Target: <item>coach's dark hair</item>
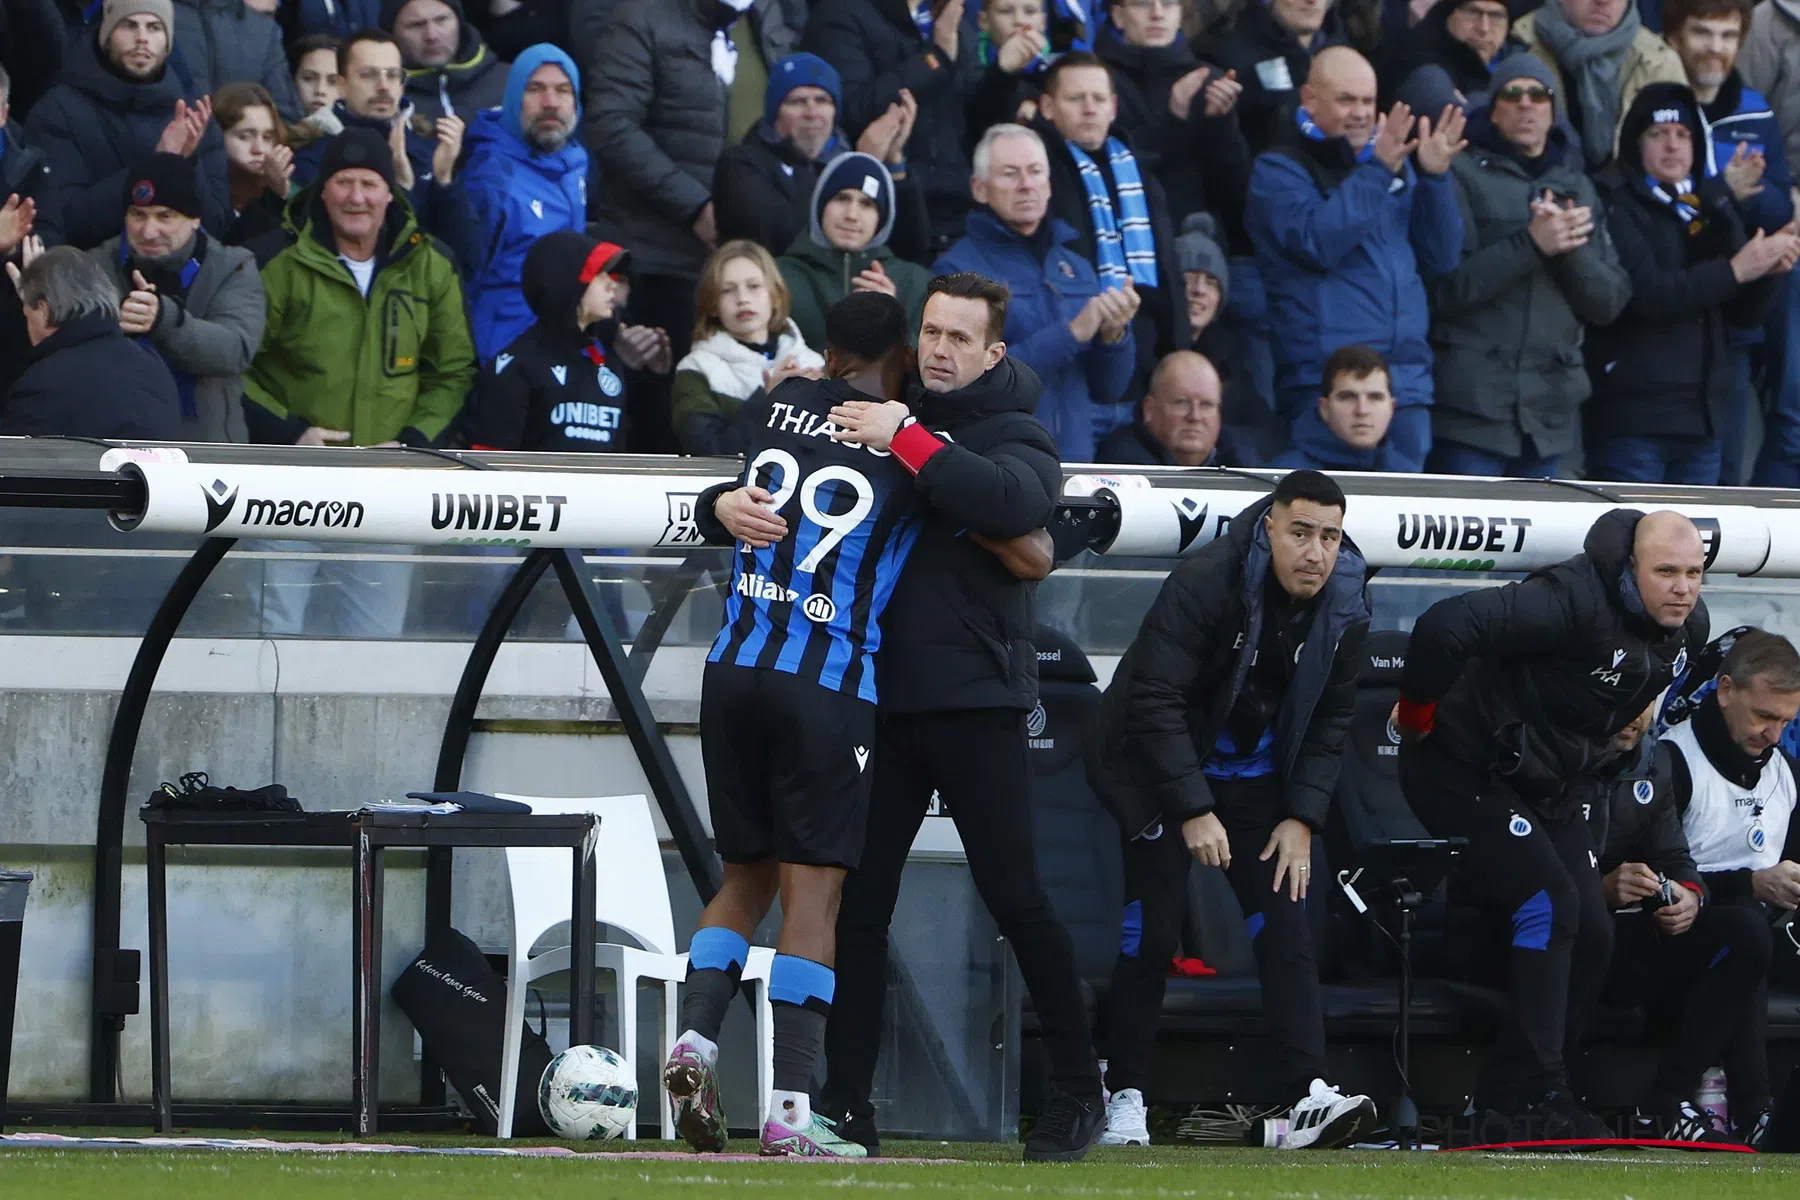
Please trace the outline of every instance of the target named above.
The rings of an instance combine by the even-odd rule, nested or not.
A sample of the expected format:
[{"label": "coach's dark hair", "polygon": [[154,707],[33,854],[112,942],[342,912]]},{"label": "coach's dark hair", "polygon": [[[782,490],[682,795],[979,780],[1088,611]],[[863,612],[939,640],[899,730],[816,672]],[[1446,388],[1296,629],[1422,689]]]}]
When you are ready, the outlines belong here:
[{"label": "coach's dark hair", "polygon": [[1055,94],[1060,74],[1068,70],[1083,68],[1096,68],[1106,73],[1109,81],[1109,87],[1116,91],[1117,87],[1112,78],[1112,71],[1108,64],[1097,55],[1088,51],[1069,51],[1054,59],[1042,78],[1042,92]]},{"label": "coach's dark hair", "polygon": [[1331,395],[1339,378],[1347,374],[1353,380],[1365,379],[1378,371],[1387,378],[1390,393],[1392,389],[1392,373],[1388,362],[1377,350],[1365,345],[1353,344],[1340,347],[1328,358],[1321,372],[1321,395]]},{"label": "coach's dark hair", "polygon": [[392,34],[384,30],[372,28],[365,28],[353,32],[337,46],[338,71],[341,76],[348,77],[350,57],[355,46],[362,43],[399,45]]},{"label": "coach's dark hair", "polygon": [[905,308],[896,297],[878,292],[853,292],[832,305],[825,315],[825,348],[853,357],[863,363],[876,364],[896,348],[906,344],[908,332]]},{"label": "coach's dark hair", "polygon": [[988,309],[987,339],[989,344],[1003,340],[1011,292],[1006,285],[974,272],[959,272],[936,276],[929,283],[926,298],[927,303],[934,294],[983,301]]},{"label": "coach's dark hair", "polygon": [[1729,677],[1737,684],[1746,686],[1757,677],[1765,677],[1773,690],[1786,694],[1800,692],[1800,653],[1786,637],[1761,630],[1752,630],[1736,638],[1720,669],[1720,675]]},{"label": "coach's dark hair", "polygon": [[1327,507],[1336,507],[1343,511],[1347,510],[1346,497],[1338,484],[1324,473],[1309,469],[1293,470],[1280,480],[1273,493],[1273,502],[1278,505],[1290,504],[1296,500],[1304,500]]}]

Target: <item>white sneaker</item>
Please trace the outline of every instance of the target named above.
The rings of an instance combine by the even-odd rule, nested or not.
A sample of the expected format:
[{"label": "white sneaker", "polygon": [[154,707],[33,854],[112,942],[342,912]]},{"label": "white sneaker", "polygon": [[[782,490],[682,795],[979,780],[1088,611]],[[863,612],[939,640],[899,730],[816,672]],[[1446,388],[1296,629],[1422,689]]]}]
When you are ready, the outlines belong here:
[{"label": "white sneaker", "polygon": [[1151,1143],[1147,1125],[1147,1111],[1142,1094],[1138,1089],[1132,1088],[1112,1094],[1107,1104],[1106,1127],[1097,1140],[1098,1145],[1115,1146],[1133,1145],[1147,1146]]},{"label": "white sneaker", "polygon": [[1361,1095],[1347,1097],[1321,1079],[1313,1079],[1308,1095],[1291,1109],[1287,1132],[1281,1144],[1281,1149],[1336,1148],[1352,1143],[1358,1134],[1373,1130],[1376,1117],[1376,1107],[1369,1097]]}]

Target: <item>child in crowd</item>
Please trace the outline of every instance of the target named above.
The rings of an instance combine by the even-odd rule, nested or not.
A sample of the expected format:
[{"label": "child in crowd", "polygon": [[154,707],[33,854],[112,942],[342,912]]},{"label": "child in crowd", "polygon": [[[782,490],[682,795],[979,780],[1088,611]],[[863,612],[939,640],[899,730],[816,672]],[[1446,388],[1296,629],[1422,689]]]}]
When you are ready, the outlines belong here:
[{"label": "child in crowd", "polygon": [[338,60],[339,39],[329,34],[314,34],[292,41],[287,48],[289,65],[302,114],[300,121],[292,132],[298,141],[309,142],[321,136],[332,136],[342,131],[342,124],[333,113],[333,105],[342,96]]},{"label": "child in crowd", "polygon": [[704,267],[697,289],[697,318],[692,349],[677,365],[672,390],[672,416],[682,453],[716,455],[741,453],[748,433],[732,425],[746,400],[791,376],[821,377],[823,358],[808,346],[790,316],[790,295],[772,256],[759,243],[735,239],[716,249]]},{"label": "child in crowd", "polygon": [[557,231],[540,238],[526,254],[520,275],[524,298],[538,319],[484,367],[477,380],[467,423],[467,439],[478,449],[579,452],[623,452],[627,450],[624,359],[633,367],[665,374],[669,369],[669,339],[663,330],[618,325],[614,317],[628,287],[629,254],[618,246],[575,231]]},{"label": "child in crowd", "polygon": [[293,153],[287,142],[287,130],[268,91],[258,83],[236,82],[219,88],[214,97],[214,115],[224,134],[233,220],[220,239],[224,245],[244,245],[253,238],[279,229],[293,174]]}]

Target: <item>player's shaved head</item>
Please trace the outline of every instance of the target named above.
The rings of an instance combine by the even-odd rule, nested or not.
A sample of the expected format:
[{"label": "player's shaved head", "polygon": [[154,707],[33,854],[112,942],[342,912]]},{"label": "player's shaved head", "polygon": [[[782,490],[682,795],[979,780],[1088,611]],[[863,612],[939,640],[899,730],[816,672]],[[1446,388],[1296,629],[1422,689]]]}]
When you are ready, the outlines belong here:
[{"label": "player's shaved head", "polygon": [[826,373],[830,378],[842,379],[866,393],[888,399],[898,399],[905,379],[913,369],[914,359],[907,342],[908,330],[905,309],[895,297],[877,292],[853,292],[832,305],[826,315]]},{"label": "player's shaved head", "polygon": [[1363,55],[1348,46],[1333,46],[1320,51],[1313,59],[1307,80],[1301,87],[1301,102],[1319,132],[1328,138],[1343,138],[1359,151],[1375,133],[1377,82],[1374,69]]},{"label": "player's shaved head", "polygon": [[1706,559],[1704,542],[1696,525],[1688,518],[1674,511],[1662,510],[1643,516],[1634,527],[1631,568],[1648,616],[1665,630],[1679,628],[1698,603]]}]

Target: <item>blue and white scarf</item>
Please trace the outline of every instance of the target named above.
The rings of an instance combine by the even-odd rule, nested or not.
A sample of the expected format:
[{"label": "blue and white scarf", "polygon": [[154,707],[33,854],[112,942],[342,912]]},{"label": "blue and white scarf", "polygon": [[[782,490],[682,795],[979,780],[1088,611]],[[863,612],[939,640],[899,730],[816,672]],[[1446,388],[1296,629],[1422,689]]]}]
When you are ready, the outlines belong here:
[{"label": "blue and white scarf", "polygon": [[1691,177],[1684,179],[1674,186],[1673,195],[1660,181],[1646,174],[1646,183],[1652,195],[1661,202],[1671,207],[1680,218],[1687,224],[1690,235],[1698,234],[1704,226],[1698,206],[1700,202]]},{"label": "blue and white scarf", "polygon": [[935,25],[935,16],[929,0],[923,0],[911,14],[912,20],[923,41],[932,41]]},{"label": "blue and white scarf", "polygon": [[[1330,140],[1324,132],[1318,128],[1306,108],[1302,106],[1296,109],[1296,122],[1300,131],[1308,140],[1321,142]],[[1355,153],[1356,160],[1359,164],[1368,162],[1374,157],[1374,137],[1373,136]]]},{"label": "blue and white scarf", "polygon": [[1128,276],[1137,286],[1158,287],[1158,277],[1154,240],[1143,184],[1134,157],[1121,140],[1108,137],[1105,146],[1117,190],[1122,219],[1116,215],[1103,173],[1083,149],[1071,141],[1067,145],[1076,163],[1087,194],[1096,243],[1097,268],[1102,290],[1122,289]]}]

